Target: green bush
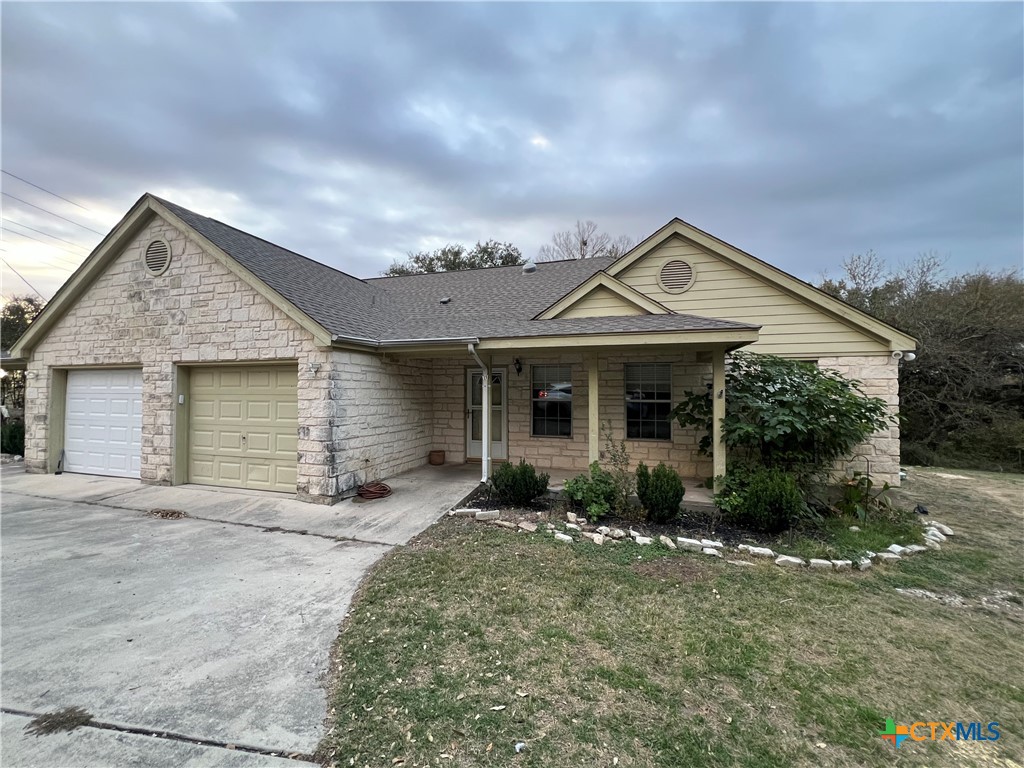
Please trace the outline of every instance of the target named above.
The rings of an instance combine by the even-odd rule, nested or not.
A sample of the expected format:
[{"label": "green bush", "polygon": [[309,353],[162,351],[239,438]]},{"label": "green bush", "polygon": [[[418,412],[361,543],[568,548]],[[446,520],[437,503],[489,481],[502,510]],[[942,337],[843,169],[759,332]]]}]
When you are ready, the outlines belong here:
[{"label": "green bush", "polygon": [[19,455],[24,455],[25,439],[25,426],[23,421],[6,420],[0,427],[0,453]]},{"label": "green bush", "polygon": [[502,502],[518,506],[525,506],[546,492],[550,478],[548,474],[537,474],[533,465],[521,460],[518,465],[507,463],[499,465],[494,471],[490,479],[494,495]]},{"label": "green bush", "polygon": [[742,465],[729,472],[723,480],[721,489],[715,497],[715,503],[724,511],[726,520],[732,524],[765,533],[776,533],[786,529],[794,522],[805,517],[809,510],[795,478],[787,472],[777,469],[747,467]]},{"label": "green bush", "polygon": [[655,523],[666,523],[675,519],[679,513],[679,506],[686,492],[679,474],[661,462],[651,473],[644,463],[640,462],[636,471],[636,484],[638,496],[642,507],[646,510],[648,519]]},{"label": "green bush", "polygon": [[589,474],[581,474],[567,481],[564,487],[564,493],[571,501],[585,512],[591,521],[595,521],[611,512],[615,507],[618,494],[618,488],[611,474],[607,470],[603,470],[596,461],[590,464]]}]

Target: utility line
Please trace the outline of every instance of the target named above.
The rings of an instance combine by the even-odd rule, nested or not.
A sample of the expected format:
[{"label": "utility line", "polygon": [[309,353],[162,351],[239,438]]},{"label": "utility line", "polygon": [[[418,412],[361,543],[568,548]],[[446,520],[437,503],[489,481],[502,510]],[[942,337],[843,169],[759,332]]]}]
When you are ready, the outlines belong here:
[{"label": "utility line", "polygon": [[87,251],[88,249],[78,244],[50,234],[44,231],[39,230],[9,219],[5,219],[6,223],[35,232],[67,244]]},{"label": "utility line", "polygon": [[4,259],[0,259],[0,261],[13,271],[18,277],[42,299],[46,302],[46,298],[23,276],[8,262]]},{"label": "utility line", "polygon": [[[29,235],[19,232],[13,230],[9,230],[9,234],[12,234],[29,239],[55,249],[74,255],[83,260],[85,259],[85,255],[80,254],[70,251],[69,250],[44,241]],[[53,257],[57,259],[61,257]]]},{"label": "utility line", "polygon": [[88,211],[89,209],[71,200],[42,187],[5,170],[0,170],[4,174],[9,176],[55,197],[78,207],[84,210]]},{"label": "utility line", "polygon": [[41,207],[10,194],[6,192],[2,192],[2,195],[39,210],[80,227],[96,234],[103,236],[104,233],[98,231],[67,218]]}]

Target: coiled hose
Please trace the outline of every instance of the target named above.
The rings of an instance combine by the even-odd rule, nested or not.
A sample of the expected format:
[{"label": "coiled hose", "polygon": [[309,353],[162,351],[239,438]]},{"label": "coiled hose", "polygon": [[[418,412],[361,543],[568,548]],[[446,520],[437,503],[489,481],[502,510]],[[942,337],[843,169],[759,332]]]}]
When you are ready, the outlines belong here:
[{"label": "coiled hose", "polygon": [[371,482],[357,487],[357,495],[364,499],[370,500],[388,497],[392,494],[392,490],[388,485],[378,482]]}]

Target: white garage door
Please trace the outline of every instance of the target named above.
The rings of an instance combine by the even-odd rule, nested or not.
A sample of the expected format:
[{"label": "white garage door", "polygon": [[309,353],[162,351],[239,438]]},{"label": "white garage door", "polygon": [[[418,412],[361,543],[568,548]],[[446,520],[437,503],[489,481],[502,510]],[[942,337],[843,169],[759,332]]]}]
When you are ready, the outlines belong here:
[{"label": "white garage door", "polygon": [[142,417],[142,371],[137,369],[73,370],[68,372],[64,451],[64,470],[70,472],[136,478],[140,478]]}]

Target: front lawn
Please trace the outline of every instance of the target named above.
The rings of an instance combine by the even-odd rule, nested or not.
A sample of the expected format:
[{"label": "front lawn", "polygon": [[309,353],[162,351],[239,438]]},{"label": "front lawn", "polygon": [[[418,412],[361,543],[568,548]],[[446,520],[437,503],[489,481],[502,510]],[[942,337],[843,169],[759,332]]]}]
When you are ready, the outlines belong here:
[{"label": "front lawn", "polygon": [[[741,568],[703,555],[624,544],[561,543],[546,535],[520,533],[459,519],[444,519],[409,546],[387,556],[366,581],[335,648],[330,734],[321,746],[324,758],[343,766],[700,766],[891,765],[1006,765],[1024,761],[1024,685],[1021,680],[1024,519],[1022,478],[964,471],[954,480],[932,470],[914,470],[901,498],[911,506],[920,501],[957,533],[942,549],[862,573],[789,570],[770,563]],[[999,721],[1002,738],[994,742],[905,742],[897,751],[877,735],[888,717],[906,725],[918,721]],[[961,597],[951,603],[895,592],[898,587]]]}]

